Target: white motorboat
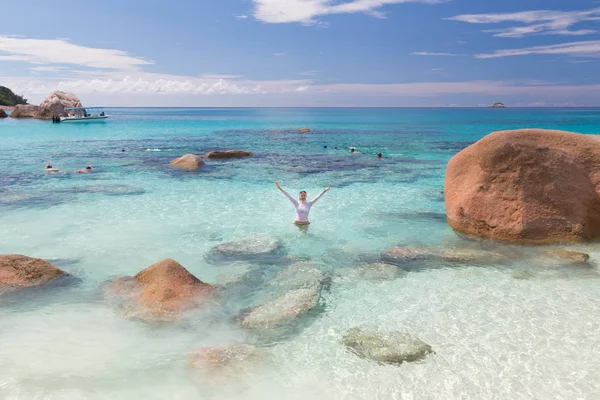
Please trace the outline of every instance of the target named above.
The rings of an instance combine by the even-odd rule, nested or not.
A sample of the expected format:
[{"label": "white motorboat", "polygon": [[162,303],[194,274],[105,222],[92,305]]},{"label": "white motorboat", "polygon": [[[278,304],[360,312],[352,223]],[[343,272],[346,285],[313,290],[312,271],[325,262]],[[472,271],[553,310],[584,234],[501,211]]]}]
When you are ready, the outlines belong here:
[{"label": "white motorboat", "polygon": [[60,120],[56,122],[97,122],[104,121],[109,117],[104,112],[102,107],[78,107],[76,108],[65,108],[65,112],[69,113],[67,117],[60,117]]}]

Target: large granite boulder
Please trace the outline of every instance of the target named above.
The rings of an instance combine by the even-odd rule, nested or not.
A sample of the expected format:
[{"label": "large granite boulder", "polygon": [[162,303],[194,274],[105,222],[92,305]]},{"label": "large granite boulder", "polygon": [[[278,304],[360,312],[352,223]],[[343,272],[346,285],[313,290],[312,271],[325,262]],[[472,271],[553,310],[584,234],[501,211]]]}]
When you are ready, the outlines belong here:
[{"label": "large granite boulder", "polygon": [[248,344],[231,344],[211,347],[202,347],[192,351],[189,357],[188,364],[190,368],[202,383],[211,384],[217,384],[224,383],[249,376],[256,372],[259,367],[267,358],[265,351]]},{"label": "large granite boulder", "polygon": [[28,105],[19,105],[15,106],[14,110],[10,113],[9,117],[14,118],[34,118],[40,110],[40,106],[27,104]]},{"label": "large granite boulder", "polygon": [[0,108],[0,118],[7,118],[8,116],[8,115],[4,110]]},{"label": "large granite boulder", "polygon": [[67,93],[60,91],[55,91],[50,94],[50,96],[40,104],[39,109],[34,118],[49,120],[56,116],[66,116],[69,114],[65,112],[65,108],[82,107],[82,103],[76,95],[72,93]]},{"label": "large granite boulder", "polygon": [[252,156],[253,154],[252,152],[241,150],[222,150],[218,151],[212,151],[205,154],[204,157],[209,158],[238,158]]},{"label": "large granite boulder", "polygon": [[313,288],[308,289],[299,289],[291,291],[282,296],[261,305],[248,310],[238,317],[238,322],[242,327],[249,328],[270,328],[291,322],[297,317],[309,311],[317,306],[320,296],[320,290]]},{"label": "large granite boulder", "polygon": [[123,305],[127,316],[151,320],[163,320],[167,321],[179,318],[183,312],[205,306],[213,301],[217,291],[215,286],[202,282],[176,261],[171,259],[165,259],[148,267],[132,277],[124,277],[115,279],[111,284],[110,292],[125,298]]},{"label": "large granite boulder", "polygon": [[411,362],[421,360],[429,354],[433,353],[432,347],[418,338],[407,333],[395,332],[372,332],[364,331],[358,328],[349,329],[341,342],[354,353],[360,357],[381,363],[397,365],[407,362]]},{"label": "large granite boulder", "polygon": [[574,240],[589,240],[600,237],[600,138],[593,135],[584,135],[560,131],[528,129],[524,130],[494,132],[455,155],[450,161],[447,167],[444,191],[448,223],[457,231],[499,239],[523,242],[552,242]]},{"label": "large granite boulder", "polygon": [[66,274],[65,272],[59,269],[42,259],[28,257],[22,255],[10,254],[8,255],[0,255],[0,287],[6,287],[14,289],[30,287],[43,285]]},{"label": "large granite boulder", "polygon": [[205,163],[200,156],[192,154],[187,154],[172,161],[169,165],[183,170],[192,171],[199,169],[205,165]]}]

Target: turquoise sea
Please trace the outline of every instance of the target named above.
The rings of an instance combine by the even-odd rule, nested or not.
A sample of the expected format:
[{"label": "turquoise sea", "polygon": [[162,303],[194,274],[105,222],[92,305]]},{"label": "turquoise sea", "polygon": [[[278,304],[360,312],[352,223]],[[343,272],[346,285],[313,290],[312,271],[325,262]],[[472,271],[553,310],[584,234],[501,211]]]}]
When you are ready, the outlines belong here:
[{"label": "turquoise sea", "polygon": [[[78,278],[69,286],[0,294],[0,399],[566,399],[595,399],[600,391],[600,244],[573,244],[567,248],[587,252],[597,264],[591,267],[559,267],[545,264],[538,255],[548,247],[520,246],[463,238],[446,226],[442,188],[447,161],[457,152],[494,130],[541,127],[600,135],[600,109],[316,109],[118,108],[105,110],[112,117],[105,123],[71,125],[32,120],[0,119],[0,254],[16,253],[46,259]],[[312,260],[331,280],[322,293],[318,312],[300,320],[293,332],[268,340],[238,326],[234,318],[244,309],[265,301],[272,276],[285,266],[271,260],[237,263],[217,263],[206,255],[221,242],[264,233],[282,240],[285,259]],[[171,323],[153,324],[123,317],[101,293],[100,286],[110,278],[133,274],[164,258],[174,258],[204,282],[227,285],[224,304],[198,316]],[[487,265],[419,263],[394,280],[369,280],[353,272],[362,264],[376,260],[390,246],[415,246],[492,250],[507,256],[508,262]],[[346,350],[340,340],[353,326],[411,333],[431,345],[435,352],[420,362],[391,366],[365,360]],[[248,373],[211,384],[187,368],[187,356],[195,347],[247,342],[265,348],[270,360]],[[242,149],[254,152],[253,158],[209,161],[198,173],[174,171],[165,164],[184,153],[202,154],[214,149]],[[305,189],[310,199],[331,183],[333,188],[314,205],[307,234],[293,226],[294,209],[274,186],[276,180],[293,195]],[[46,174],[43,169],[48,161],[66,173]],[[249,271],[244,284],[231,284],[232,277]],[[92,174],[73,174],[90,162],[95,169]],[[298,133],[303,126],[313,130],[309,133]]]}]

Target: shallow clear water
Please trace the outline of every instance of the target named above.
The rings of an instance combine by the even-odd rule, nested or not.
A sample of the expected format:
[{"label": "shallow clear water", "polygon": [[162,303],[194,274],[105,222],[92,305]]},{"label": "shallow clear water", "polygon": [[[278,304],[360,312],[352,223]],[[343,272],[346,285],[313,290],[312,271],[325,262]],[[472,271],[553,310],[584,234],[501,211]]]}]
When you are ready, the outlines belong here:
[{"label": "shallow clear water", "polygon": [[[592,134],[600,133],[600,109],[113,109],[110,122],[85,125],[52,124],[45,121],[0,119],[0,253],[15,253],[47,259],[79,279],[69,287],[32,290],[19,295],[0,293],[0,399],[249,398],[421,399],[594,398],[600,391],[600,275],[597,268],[550,268],[537,260],[541,249],[463,239],[448,228],[444,220],[443,185],[445,166],[451,156],[493,130],[533,127],[559,129]],[[234,318],[242,309],[268,299],[268,283],[283,264],[255,263],[250,284],[226,292],[225,305],[172,324],[151,324],[122,317],[100,294],[101,283],[116,276],[131,275],[164,258],[174,258],[204,282],[217,283],[241,265],[213,263],[205,255],[220,242],[260,233],[282,238],[287,257],[312,260],[333,279],[322,295],[322,309],[299,324],[294,332],[268,341],[235,325]],[[393,281],[375,282],[351,274],[359,264],[377,259],[382,250],[398,245],[424,245],[453,248],[488,249],[505,254],[510,260],[500,265],[440,265],[429,262]],[[349,354],[340,341],[346,330],[356,326],[411,332],[432,346],[435,352],[421,362],[384,367]],[[201,381],[185,366],[189,351],[201,346],[242,342],[265,346],[270,360],[250,375],[215,385]],[[254,158],[209,162],[199,173],[175,172],[164,165],[181,154],[240,148],[255,152]],[[292,226],[292,205],[273,187],[276,180],[294,195],[301,189],[314,196],[331,182],[334,186],[312,209],[308,235]],[[570,246],[600,260],[600,244]],[[42,171],[47,161],[67,173],[49,175]],[[92,174],[73,174],[89,162],[96,168]],[[313,129],[311,133],[296,133],[301,126]],[[350,154],[347,147],[354,146],[360,154]]]}]

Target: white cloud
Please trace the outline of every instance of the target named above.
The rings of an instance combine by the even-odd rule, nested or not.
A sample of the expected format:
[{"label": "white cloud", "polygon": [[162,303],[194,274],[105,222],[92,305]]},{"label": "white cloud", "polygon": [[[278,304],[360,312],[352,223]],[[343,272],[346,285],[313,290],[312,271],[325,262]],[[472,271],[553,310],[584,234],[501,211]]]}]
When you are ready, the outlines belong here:
[{"label": "white cloud", "polygon": [[497,50],[492,53],[475,55],[476,58],[484,59],[511,56],[515,56],[535,54],[563,54],[575,56],[594,57],[600,57],[600,40],[593,40],[591,41],[587,41],[573,42],[554,45],[536,46],[518,49]]},{"label": "white cloud", "polygon": [[457,56],[458,54],[449,53],[439,52],[414,52],[410,54],[412,55],[423,56]]},{"label": "white cloud", "polygon": [[246,15],[238,15],[234,17],[239,20],[246,19],[249,17]]},{"label": "white cloud", "polygon": [[347,1],[335,4],[332,0],[253,0],[255,6],[253,14],[255,18],[263,22],[270,23],[296,23],[313,24],[317,22],[315,18],[321,16],[333,14],[354,13],[367,13],[380,18],[385,16],[379,9],[386,5],[404,3],[420,3],[435,4],[444,2],[449,0],[355,0]]},{"label": "white cloud", "polygon": [[315,76],[320,72],[322,71],[318,70],[306,70],[308,71],[303,71],[298,73],[298,75],[305,76]]},{"label": "white cloud", "polygon": [[30,39],[17,37],[0,36],[0,61],[23,61],[41,64],[50,63],[78,65],[93,68],[127,70],[133,70],[143,65],[153,64],[153,62],[130,56],[126,52],[118,50],[86,47],[70,43],[65,40]]},{"label": "white cloud", "polygon": [[571,30],[572,25],[585,21],[600,21],[600,7],[583,11],[553,11],[549,10],[527,11],[511,13],[479,14],[467,14],[455,16],[447,19],[476,24],[491,24],[513,22],[525,24],[524,26],[516,26],[484,31],[495,33],[494,36],[501,37],[519,38],[528,35],[536,34],[553,35],[585,35],[595,33],[597,31],[589,29]]},{"label": "white cloud", "polygon": [[62,70],[66,69],[66,67],[60,66],[37,66],[39,67],[34,67],[30,68],[31,71],[38,72],[58,72]]}]

